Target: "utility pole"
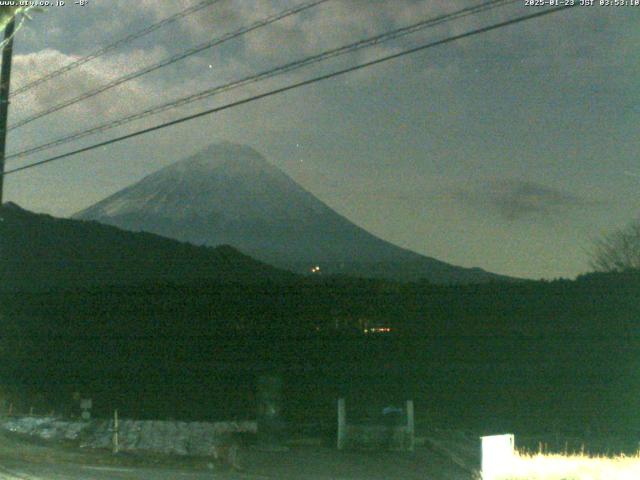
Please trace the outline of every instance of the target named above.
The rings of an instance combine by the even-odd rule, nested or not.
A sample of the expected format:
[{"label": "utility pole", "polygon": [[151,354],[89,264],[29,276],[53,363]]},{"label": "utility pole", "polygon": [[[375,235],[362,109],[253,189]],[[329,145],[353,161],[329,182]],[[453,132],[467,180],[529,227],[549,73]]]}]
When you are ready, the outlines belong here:
[{"label": "utility pole", "polygon": [[15,16],[6,26],[4,32],[4,39],[9,41],[4,47],[2,53],[2,61],[0,75],[0,206],[2,205],[3,197],[4,174],[7,131],[7,124],[9,101],[10,80],[12,59],[13,37],[15,26]]}]

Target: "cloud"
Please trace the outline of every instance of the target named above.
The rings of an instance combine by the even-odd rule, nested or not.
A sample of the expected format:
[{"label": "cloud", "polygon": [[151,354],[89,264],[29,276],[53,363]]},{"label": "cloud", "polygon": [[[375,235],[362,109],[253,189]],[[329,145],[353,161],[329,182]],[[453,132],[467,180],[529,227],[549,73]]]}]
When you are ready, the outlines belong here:
[{"label": "cloud", "polygon": [[500,216],[504,220],[510,222],[533,220],[541,220],[569,214],[572,210],[584,207],[599,205],[601,202],[584,198],[569,192],[539,184],[531,181],[519,179],[499,179],[486,182],[471,190],[458,190],[453,195],[455,199],[467,206]]},{"label": "cloud", "polygon": [[[108,83],[134,70],[136,66],[153,62],[166,55],[161,47],[148,51],[135,50],[108,57],[101,57],[70,71],[40,87],[35,88],[20,96],[20,102],[15,102],[19,116],[29,115],[46,107],[52,106]],[[153,83],[147,81],[148,77],[130,81],[102,94],[99,102],[83,102],[74,107],[85,114],[125,113],[134,105],[153,93]],[[55,50],[47,49],[39,52],[25,55],[17,55],[14,59],[14,77],[12,81],[16,86],[23,85],[39,78],[44,74],[73,62],[80,57],[65,54]]]},{"label": "cloud", "polygon": [[[440,0],[429,2],[413,0],[351,0],[347,2],[328,2],[255,31],[214,49],[205,51],[188,61],[180,61],[182,78],[189,78],[202,65],[212,64],[218,76],[228,77],[228,71],[246,70],[256,72],[316,53],[461,8],[462,4],[453,6],[450,1]],[[591,67],[598,57],[602,63],[614,61],[612,54],[618,51],[609,47],[615,34],[610,15],[588,15],[576,9],[568,13],[562,13],[483,35],[481,40],[467,40],[430,50],[426,62],[424,54],[410,55],[402,65],[415,71],[424,70],[427,74],[459,63],[462,56],[465,66],[450,81],[463,81],[469,70],[484,67],[493,70],[498,62],[509,68],[547,69],[550,61],[557,65],[567,65],[587,55]],[[82,9],[75,9],[63,16],[55,9],[49,9],[30,33],[46,29],[46,46],[72,56],[80,55],[137,31],[194,4],[191,0],[177,0],[172,2],[113,0],[96,0],[92,15],[79,16]],[[152,53],[161,44],[169,55],[237,29],[299,3],[291,0],[248,2],[244,0],[222,0],[161,29],[125,48],[124,55],[132,48]],[[403,48],[461,33],[495,21],[531,12],[511,6],[478,15],[469,16],[344,58],[331,64],[336,67],[376,58]],[[375,75],[361,74],[356,81],[366,84],[373,78],[398,76],[398,61],[376,67]],[[35,52],[44,45],[35,36],[28,41]],[[350,83],[354,82],[353,75],[336,81]],[[297,79],[300,73],[287,74],[289,80]],[[139,66],[139,62],[132,58],[130,65]],[[552,44],[562,48],[548,48]]]},{"label": "cloud", "polygon": [[[106,121],[125,116],[157,103],[165,91],[160,81],[149,77],[136,79],[99,94],[89,99],[67,107],[15,130],[11,135],[11,144],[15,146],[11,151],[20,150],[26,145],[40,144],[53,138],[100,124]],[[160,47],[150,51],[135,50],[107,57],[102,57],[64,74],[46,84],[30,90],[14,98],[10,115],[10,124],[45,110],[109,82],[128,72],[138,64],[157,61],[166,54]],[[14,73],[11,84],[18,86],[26,84],[51,71],[73,62],[79,58],[53,49],[46,49],[41,51],[14,57]],[[177,88],[173,88],[173,93],[177,95]]]},{"label": "cloud", "polygon": [[[46,128],[52,137],[63,125],[66,132],[79,118],[84,125],[86,118],[106,120],[233,80],[325,50],[463,7],[444,0],[429,2],[410,0],[352,0],[348,2],[328,2],[249,34],[220,47],[206,51],[59,113]],[[482,41],[465,41],[419,54],[340,77],[317,88],[306,89],[306,106],[313,104],[333,115],[356,116],[354,112],[336,112],[332,105],[336,92],[333,87],[348,87],[353,103],[380,93],[380,84],[408,77],[419,78],[423,85],[412,86],[439,96],[451,96],[450,103],[465,106],[473,103],[464,101],[467,91],[490,83],[481,83],[499,67],[507,75],[516,72],[510,94],[515,98],[527,92],[517,80],[537,66],[560,65],[575,82],[562,82],[557,89],[575,89],[581,95],[587,95],[574,74],[580,63],[566,61],[570,57],[589,57],[586,68],[601,61],[602,69],[589,69],[588,83],[597,84],[599,79],[610,78],[608,42],[600,42],[602,36],[613,34],[609,15],[587,15],[576,9],[570,13],[554,15],[482,36]],[[249,2],[242,0],[223,0],[158,31],[143,40],[99,59],[26,96],[12,107],[12,118],[20,118],[194,45],[251,23],[299,3],[292,0]],[[34,51],[16,55],[13,85],[18,85],[78,58],[92,49],[88,45],[92,43],[102,46],[194,4],[191,0],[177,0],[173,2],[110,0],[96,0],[92,15],[79,16],[85,9],[73,9],[63,15],[53,8],[34,20],[29,43]],[[409,37],[291,73],[265,83],[243,88],[222,96],[228,101],[396,52],[403,48],[464,31],[518,13],[516,8],[496,10],[481,16],[470,16]],[[284,102],[279,119],[299,118],[299,105]],[[532,98],[522,104],[525,112],[544,104],[546,99]],[[565,36],[561,48],[547,48],[560,35]],[[210,104],[199,103],[181,111],[199,110]],[[487,69],[486,74],[477,75],[478,67]],[[575,99],[570,95],[563,95],[569,103]],[[468,85],[468,78],[474,78],[474,85]],[[502,104],[496,100],[496,111]]]}]

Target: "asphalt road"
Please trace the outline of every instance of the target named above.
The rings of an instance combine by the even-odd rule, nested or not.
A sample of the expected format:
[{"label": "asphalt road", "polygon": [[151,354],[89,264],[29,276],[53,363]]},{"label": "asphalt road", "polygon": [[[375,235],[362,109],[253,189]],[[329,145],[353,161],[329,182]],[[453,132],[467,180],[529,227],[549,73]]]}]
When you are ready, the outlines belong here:
[{"label": "asphalt road", "polygon": [[249,466],[246,471],[241,472],[200,469],[181,469],[170,467],[137,467],[64,463],[30,463],[19,459],[13,460],[4,458],[0,470],[0,480],[206,480],[377,480],[471,480],[472,476],[443,457],[428,450],[418,451],[414,454],[343,452],[320,448],[294,448],[287,452],[280,453],[268,452],[251,452],[247,459]]},{"label": "asphalt road", "polygon": [[225,473],[206,471],[194,471],[160,468],[138,468],[122,467],[75,465],[64,464],[60,465],[35,465],[25,464],[21,465],[13,465],[9,467],[0,466],[0,480],[134,480],[238,480],[265,480],[269,478],[248,474]]},{"label": "asphalt road", "polygon": [[315,439],[279,451],[265,451],[249,445],[241,449],[239,461],[243,468],[241,472],[213,464],[214,460],[205,458],[184,458],[124,453],[116,456],[107,451],[81,449],[0,431],[0,480],[221,480],[470,480],[474,478],[468,465],[480,464],[476,437],[456,432],[437,431],[412,452],[368,451],[340,451]]}]

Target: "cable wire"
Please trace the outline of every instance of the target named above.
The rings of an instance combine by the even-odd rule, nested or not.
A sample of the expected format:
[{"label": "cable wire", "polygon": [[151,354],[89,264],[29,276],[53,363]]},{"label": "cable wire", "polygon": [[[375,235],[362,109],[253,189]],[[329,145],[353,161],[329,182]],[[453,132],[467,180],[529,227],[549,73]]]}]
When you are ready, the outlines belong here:
[{"label": "cable wire", "polygon": [[458,11],[425,20],[385,33],[336,48],[259,73],[226,84],[201,91],[185,97],[141,111],[131,115],[77,132],[19,152],[8,155],[6,159],[20,158],[83,138],[90,135],[104,132],[140,119],[172,109],[225,92],[283,74],[313,64],[366,48],[416,32],[426,28],[435,26],[451,20],[478,13],[501,6],[516,2],[520,0],[492,0],[482,4],[462,9]]},{"label": "cable wire", "polygon": [[136,39],[140,38],[168,24],[192,14],[218,2],[222,0],[204,0],[199,3],[185,9],[139,31],[126,36],[119,40],[95,51],[92,53],[58,69],[34,80],[16,89],[11,93],[10,97],[14,97],[38,86],[48,81],[89,62]]},{"label": "cable wire", "polygon": [[501,28],[575,7],[577,4],[555,7],[534,13],[518,17],[436,41],[425,44],[379,58],[374,60],[359,64],[327,74],[299,82],[214,108],[158,125],[79,149],[6,171],[4,176],[37,167],[82,153],[165,128],[198,118],[236,107],[298,88],[316,83],[362,69],[424,50]]},{"label": "cable wire", "polygon": [[47,109],[27,117],[11,125],[7,130],[10,131],[25,125],[43,117],[90,98],[110,89],[154,71],[196,54],[204,50],[212,48],[230,40],[285,18],[296,14],[326,2],[330,0],[313,0],[291,8],[267,17],[252,24],[229,33],[172,56],[162,61],[145,68],[118,78],[100,87],[67,100]]}]

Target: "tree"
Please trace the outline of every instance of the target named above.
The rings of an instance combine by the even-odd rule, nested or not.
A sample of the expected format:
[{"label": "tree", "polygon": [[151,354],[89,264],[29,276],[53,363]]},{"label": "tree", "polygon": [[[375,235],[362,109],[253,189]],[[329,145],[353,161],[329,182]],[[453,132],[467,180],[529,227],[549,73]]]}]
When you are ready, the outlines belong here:
[{"label": "tree", "polygon": [[622,271],[634,269],[640,270],[640,218],[626,227],[607,235],[605,235],[595,241],[593,250],[591,254],[590,266],[596,271],[607,272]]}]

